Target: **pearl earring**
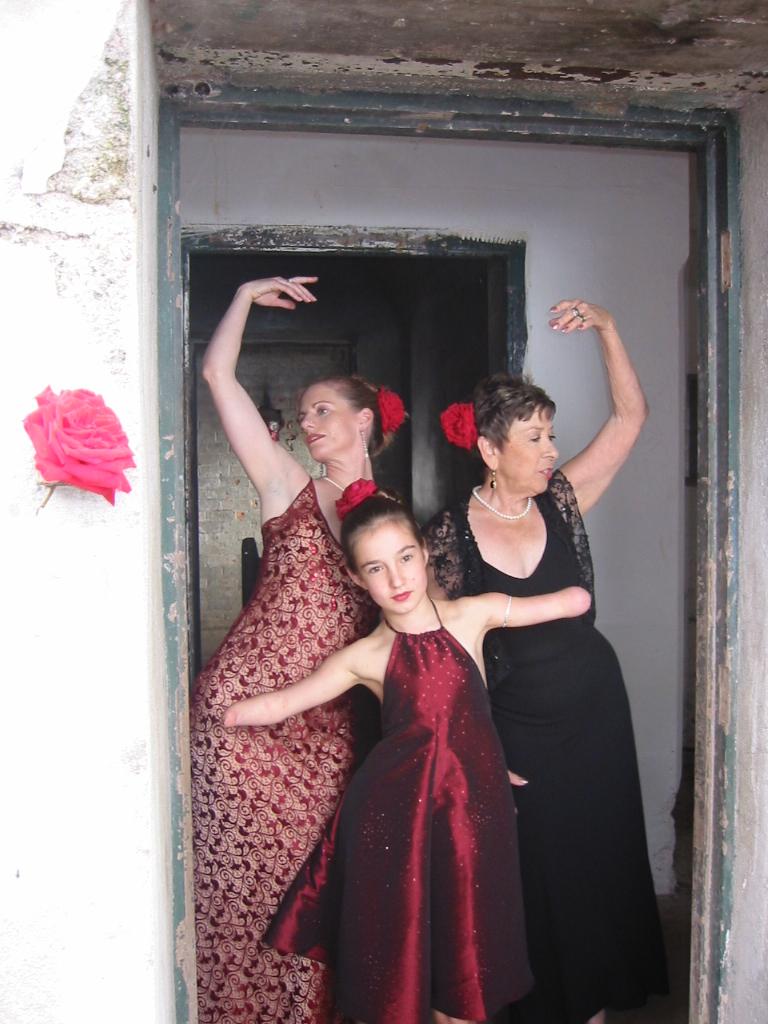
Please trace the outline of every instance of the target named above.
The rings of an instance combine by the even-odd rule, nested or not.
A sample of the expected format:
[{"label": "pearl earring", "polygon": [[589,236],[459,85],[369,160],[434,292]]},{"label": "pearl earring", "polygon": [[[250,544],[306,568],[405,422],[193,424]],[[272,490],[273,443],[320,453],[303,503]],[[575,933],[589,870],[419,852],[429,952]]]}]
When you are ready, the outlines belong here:
[{"label": "pearl earring", "polygon": [[360,431],[360,435],[363,449],[364,459],[368,461],[370,457],[366,439],[363,431]]},{"label": "pearl earring", "polygon": [[496,470],[492,468],[491,475],[490,486],[492,490],[495,490],[497,486],[496,474]]}]

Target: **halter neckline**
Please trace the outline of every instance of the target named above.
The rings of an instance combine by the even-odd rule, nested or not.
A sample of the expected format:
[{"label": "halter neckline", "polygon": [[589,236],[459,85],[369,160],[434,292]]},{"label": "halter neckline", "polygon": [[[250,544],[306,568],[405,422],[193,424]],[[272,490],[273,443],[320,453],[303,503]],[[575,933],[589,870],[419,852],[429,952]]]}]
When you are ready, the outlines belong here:
[{"label": "halter neckline", "polygon": [[[442,621],[434,601],[431,597],[428,597],[436,616],[438,623],[438,627],[435,629],[426,630],[422,631],[424,634],[436,632],[444,628]],[[406,630],[400,630],[393,627],[385,615],[381,615],[384,622],[393,633],[403,635],[418,636],[423,634],[420,633],[410,633]]]}]

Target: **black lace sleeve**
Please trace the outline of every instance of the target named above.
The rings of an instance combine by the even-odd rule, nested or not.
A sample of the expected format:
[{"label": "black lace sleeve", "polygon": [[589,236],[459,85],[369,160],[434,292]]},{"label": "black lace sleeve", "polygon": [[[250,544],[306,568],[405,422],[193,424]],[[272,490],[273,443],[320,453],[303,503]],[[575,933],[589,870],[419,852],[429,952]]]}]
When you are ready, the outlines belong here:
[{"label": "black lace sleeve", "polygon": [[445,509],[435,515],[425,528],[424,533],[432,562],[435,579],[450,599],[477,595],[486,591],[481,557],[468,522],[466,501]]},{"label": "black lace sleeve", "polygon": [[423,530],[430,556],[433,573],[436,581],[450,599],[464,595],[465,576],[458,539],[459,533],[456,517],[452,509],[446,508],[434,516]]},{"label": "black lace sleeve", "polygon": [[552,476],[547,494],[559,514],[560,520],[564,524],[577,561],[580,585],[589,591],[593,600],[589,615],[593,621],[595,616],[595,596],[594,571],[588,537],[572,485],[560,470],[556,470]]}]

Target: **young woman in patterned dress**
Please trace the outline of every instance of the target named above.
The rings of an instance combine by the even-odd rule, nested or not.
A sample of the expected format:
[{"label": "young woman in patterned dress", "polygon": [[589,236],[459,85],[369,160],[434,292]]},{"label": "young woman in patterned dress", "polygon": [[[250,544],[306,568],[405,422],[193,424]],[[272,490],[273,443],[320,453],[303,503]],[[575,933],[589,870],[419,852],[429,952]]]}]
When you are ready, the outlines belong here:
[{"label": "young woman in patterned dress", "polygon": [[361,696],[354,693],[259,733],[221,728],[221,713],[233,701],[301,679],[333,652],[368,633],[377,617],[373,603],[347,576],[338,539],[340,525],[334,502],[351,481],[372,476],[370,457],[386,443],[387,408],[381,397],[396,398],[358,378],[339,378],[313,383],[300,398],[299,422],[312,457],[325,467],[325,477],[314,481],[290,453],[273,440],[252,399],[236,380],[235,372],[245,326],[252,305],[290,309],[316,300],[308,287],[316,278],[274,278],[241,285],[206,350],[202,369],[227,437],[260,498],[264,550],[255,592],[195,684],[191,712],[191,744],[199,1021],[203,1024],[325,1024],[334,1019],[325,967],[302,957],[281,955],[262,943],[263,934],[282,897],[334,811],[354,763],[366,713]]}]

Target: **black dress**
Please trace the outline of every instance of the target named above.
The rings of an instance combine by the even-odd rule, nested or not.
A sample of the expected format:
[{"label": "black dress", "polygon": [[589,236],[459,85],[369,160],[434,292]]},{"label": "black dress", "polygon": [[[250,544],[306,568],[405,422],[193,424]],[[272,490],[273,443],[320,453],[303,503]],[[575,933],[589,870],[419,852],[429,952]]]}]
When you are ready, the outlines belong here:
[{"label": "black dress", "polygon": [[[486,651],[494,719],[510,768],[530,781],[516,790],[521,867],[529,953],[535,980],[534,991],[510,1010],[514,1024],[582,1024],[604,1007],[623,1009],[643,1005],[649,993],[667,992],[665,956],[647,852],[638,771],[629,706],[618,661],[610,643],[594,628],[592,611],[583,617],[490,633]],[[547,541],[541,561],[530,578],[518,579],[482,562],[466,518],[466,504],[438,515],[427,531],[437,578],[451,596],[459,596],[462,578],[465,592],[494,591],[527,597],[590,581],[591,563],[585,568],[584,546],[576,546],[559,502],[549,493],[537,500],[547,527]],[[554,482],[556,496],[574,494],[561,473]],[[445,547],[449,540],[457,546],[458,558]]]}]

